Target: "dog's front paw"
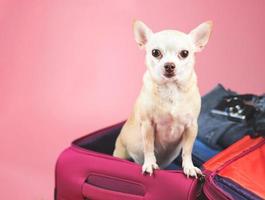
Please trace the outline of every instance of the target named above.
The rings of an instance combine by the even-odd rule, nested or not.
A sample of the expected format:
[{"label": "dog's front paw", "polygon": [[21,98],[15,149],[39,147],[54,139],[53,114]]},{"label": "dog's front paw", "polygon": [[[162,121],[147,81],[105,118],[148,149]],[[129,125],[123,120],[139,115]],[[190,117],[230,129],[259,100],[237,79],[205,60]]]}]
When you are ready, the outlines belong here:
[{"label": "dog's front paw", "polygon": [[183,170],[185,175],[189,178],[190,176],[193,177],[198,178],[198,175],[201,176],[203,175],[200,169],[196,167],[192,164],[184,166],[183,165]]},{"label": "dog's front paw", "polygon": [[159,166],[155,163],[157,162],[145,162],[142,167],[142,173],[144,174],[145,173],[149,173],[150,175],[151,177],[153,173],[153,172],[155,169],[159,169]]}]

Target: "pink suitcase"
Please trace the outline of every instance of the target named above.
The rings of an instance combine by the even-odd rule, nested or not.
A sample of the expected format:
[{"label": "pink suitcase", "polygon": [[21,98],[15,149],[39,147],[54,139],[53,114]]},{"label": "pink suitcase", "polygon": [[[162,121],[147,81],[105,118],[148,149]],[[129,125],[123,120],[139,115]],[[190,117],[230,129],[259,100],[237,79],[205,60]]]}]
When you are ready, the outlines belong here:
[{"label": "pink suitcase", "polygon": [[144,175],[141,174],[141,166],[130,161],[115,158],[111,155],[114,149],[114,144],[124,122],[112,126],[92,133],[74,141],[71,146],[61,153],[56,164],[55,183],[55,200],[82,200],[86,199],[99,200],[181,200],[190,200],[195,199],[199,196],[200,186],[199,180],[188,178],[179,170],[156,170],[154,176]]},{"label": "pink suitcase", "polygon": [[[124,122],[112,126],[92,133],[74,141],[71,146],[64,151],[59,157],[56,165],[55,180],[55,199],[58,200],[158,200],[191,200],[195,199],[202,200],[261,200],[265,199],[265,191],[263,186],[265,174],[265,138],[259,138],[253,139],[247,136],[223,151],[205,163],[203,172],[207,177],[198,179],[188,178],[183,174],[182,170],[156,170],[154,176],[144,175],[141,174],[141,166],[133,162],[112,157],[115,142]],[[244,171],[239,174],[239,168]],[[252,162],[249,162],[251,157]]]}]

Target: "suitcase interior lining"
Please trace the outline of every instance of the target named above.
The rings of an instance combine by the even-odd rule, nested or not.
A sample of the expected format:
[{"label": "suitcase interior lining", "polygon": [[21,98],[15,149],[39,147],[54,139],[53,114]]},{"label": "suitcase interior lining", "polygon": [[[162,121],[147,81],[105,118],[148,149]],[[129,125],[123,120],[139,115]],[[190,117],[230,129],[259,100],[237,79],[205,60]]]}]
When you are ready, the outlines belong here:
[{"label": "suitcase interior lining", "polygon": [[96,134],[88,135],[86,136],[73,142],[73,144],[77,145],[80,147],[94,151],[105,154],[112,155],[115,146],[115,142],[120,132],[123,125],[123,122],[112,127],[101,130],[95,133]]},{"label": "suitcase interior lining", "polygon": [[[114,150],[116,140],[121,130],[124,123],[124,122],[118,124],[113,126],[96,132],[85,136],[81,138],[74,141],[73,144],[83,148],[91,150],[97,152],[109,155],[112,155]],[[165,169],[170,170],[178,170],[182,169],[181,164],[181,154]],[[193,161],[195,166],[200,167],[201,167],[202,162],[193,155]]]}]

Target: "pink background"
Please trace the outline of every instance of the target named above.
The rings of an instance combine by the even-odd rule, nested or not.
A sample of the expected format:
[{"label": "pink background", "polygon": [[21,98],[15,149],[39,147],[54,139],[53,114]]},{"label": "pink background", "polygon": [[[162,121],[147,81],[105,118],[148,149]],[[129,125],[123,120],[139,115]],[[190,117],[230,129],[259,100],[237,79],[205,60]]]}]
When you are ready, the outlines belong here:
[{"label": "pink background", "polygon": [[265,1],[261,0],[245,1],[240,0],[228,1],[197,0],[191,1],[126,0],[63,0],[39,1],[1,0],[0,5],[0,138],[0,183],[1,199],[51,200],[52,196],[54,183],[54,167],[58,154],[69,145],[72,140],[96,129],[121,121],[127,117],[141,86],[141,81],[144,70],[144,52],[139,51],[132,35],[132,19],[141,19],[155,31],[167,28],[176,29],[188,32],[200,23],[209,19],[214,20],[214,31],[206,49],[197,56],[197,69],[200,90],[203,94],[219,82],[239,92],[249,92],[260,93],[265,92],[264,68],[265,58],[264,52],[265,40],[264,12]]}]

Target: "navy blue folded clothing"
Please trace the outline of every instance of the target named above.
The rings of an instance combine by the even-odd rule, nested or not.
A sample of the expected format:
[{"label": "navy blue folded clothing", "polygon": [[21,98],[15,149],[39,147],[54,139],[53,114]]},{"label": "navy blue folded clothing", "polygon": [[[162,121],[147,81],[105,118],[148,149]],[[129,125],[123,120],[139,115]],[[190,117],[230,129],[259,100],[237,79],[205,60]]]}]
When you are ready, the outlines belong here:
[{"label": "navy blue folded clothing", "polygon": [[224,97],[232,95],[236,95],[236,93],[230,90],[226,90],[220,83],[216,87],[204,96],[202,98],[202,104],[201,111],[198,122],[199,127],[198,138],[203,142],[208,145],[212,148],[219,150],[223,149],[227,147],[236,141],[244,136],[247,132],[249,128],[244,122],[238,122],[232,121],[226,118],[221,118],[211,113],[211,110],[215,108],[218,104]]},{"label": "navy blue folded clothing", "polygon": [[[193,162],[196,167],[201,167],[204,162],[205,162],[220,152],[219,150],[212,149],[212,148],[208,146],[198,139],[196,139],[194,144],[192,154],[192,158]],[[169,170],[182,169],[182,163],[181,154],[165,169]]]},{"label": "navy blue folded clothing", "polygon": [[208,93],[202,97],[202,103],[201,110],[198,122],[199,130],[198,134],[198,138],[206,144],[213,148],[218,149],[223,149],[218,143],[219,138],[221,137],[223,133],[227,131],[230,127],[234,125],[234,122],[230,121],[231,120],[222,119],[215,117],[211,112],[211,110],[217,106],[218,104],[225,96],[237,94],[233,92],[225,90],[225,88],[220,84],[218,84],[215,88]]},{"label": "navy blue folded clothing", "polygon": [[207,161],[214,156],[220,152],[221,151],[212,148],[205,144],[201,141],[198,139],[196,139],[193,147],[192,156],[193,161],[195,165],[200,167],[203,163]]}]

